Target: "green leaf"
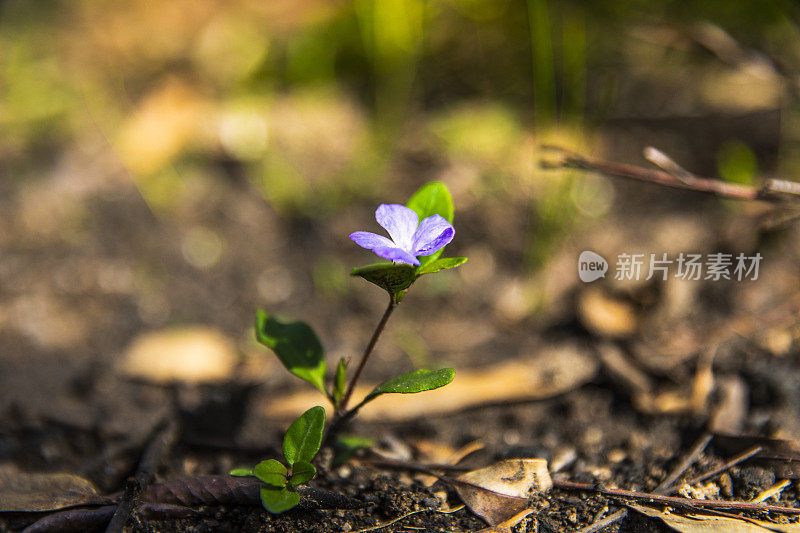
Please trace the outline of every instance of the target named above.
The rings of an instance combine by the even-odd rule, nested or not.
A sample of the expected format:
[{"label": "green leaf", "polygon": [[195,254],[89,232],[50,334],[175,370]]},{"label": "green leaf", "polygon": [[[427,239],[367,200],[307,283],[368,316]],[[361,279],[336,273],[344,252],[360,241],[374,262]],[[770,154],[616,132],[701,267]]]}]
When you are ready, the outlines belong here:
[{"label": "green leaf", "polygon": [[299,462],[310,462],[316,454],[320,448],[325,421],[325,410],[319,405],[308,410],[289,426],[283,442],[283,452],[289,466]]},{"label": "green leaf", "polygon": [[417,276],[415,267],[407,264],[381,263],[377,263],[353,269],[350,275],[359,276],[372,283],[384,289],[395,299],[406,289],[413,283]]},{"label": "green leaf", "polygon": [[454,206],[452,197],[446,185],[440,182],[429,182],[416,191],[407,202],[406,206],[416,212],[420,221],[430,216],[437,214],[441,216],[452,224],[454,215]]},{"label": "green leaf", "polygon": [[366,402],[382,394],[391,393],[399,393],[404,394],[421,392],[436,389],[444,386],[448,384],[454,379],[455,370],[448,368],[433,371],[425,369],[420,369],[410,373],[393,378],[377,386],[365,399]]},{"label": "green leaf", "polygon": [[296,462],[292,468],[292,474],[290,480],[290,484],[293,486],[297,486],[306,483],[316,475],[316,470],[314,466],[307,462]]},{"label": "green leaf", "polygon": [[[417,213],[420,221],[430,216],[438,214],[452,224],[454,216],[454,206],[452,197],[447,186],[440,182],[429,182],[416,191],[411,197],[406,205]],[[422,269],[439,259],[444,249],[444,247],[433,254],[428,256],[419,257]]]},{"label": "green leaf", "polygon": [[254,475],[266,484],[278,487],[282,487],[286,485],[287,469],[282,463],[274,459],[270,459],[261,462],[256,465],[253,470]]},{"label": "green leaf", "polygon": [[339,405],[346,391],[346,373],[347,361],[345,358],[341,358],[338,363],[334,380],[333,396],[336,407]]},{"label": "green leaf", "polygon": [[310,383],[326,394],[324,383],[325,369],[325,361],[322,347],[317,337],[309,325],[302,321],[288,322],[279,320],[260,309],[257,312],[256,335],[259,342],[272,349],[287,369],[296,376]]},{"label": "green leaf", "polygon": [[237,468],[230,471],[228,475],[240,477],[246,476],[250,476],[254,475],[254,472],[252,468]]},{"label": "green leaf", "polygon": [[334,466],[342,465],[353,456],[355,452],[360,449],[367,448],[374,446],[375,441],[369,438],[351,434],[343,434],[338,436],[334,445],[336,452],[333,462]]},{"label": "green leaf", "polygon": [[434,273],[447,269],[454,268],[459,266],[467,261],[467,257],[448,257],[446,258],[440,258],[421,267],[418,271],[418,275]]},{"label": "green leaf", "polygon": [[286,487],[279,488],[275,487],[263,486],[260,491],[260,496],[263,507],[269,512],[273,514],[279,514],[289,510],[299,504],[301,497],[297,492]]}]

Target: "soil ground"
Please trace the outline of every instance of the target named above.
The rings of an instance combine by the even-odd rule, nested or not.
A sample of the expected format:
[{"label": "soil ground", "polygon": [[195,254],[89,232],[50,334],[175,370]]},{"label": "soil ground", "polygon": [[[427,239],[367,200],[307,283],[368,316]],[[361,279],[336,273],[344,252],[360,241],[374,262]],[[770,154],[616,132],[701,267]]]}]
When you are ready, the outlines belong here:
[{"label": "soil ground", "polygon": [[[182,431],[157,472],[159,480],[226,472],[232,467],[276,456],[285,423],[258,409],[265,398],[291,393],[298,385],[264,352],[254,350],[248,328],[257,305],[310,321],[332,354],[358,352],[380,312],[384,297],[358,280],[345,278],[346,265],[365,261],[364,253],[347,246],[346,234],[369,223],[371,207],[366,202],[351,211],[327,214],[320,220],[278,215],[236,177],[194,181],[182,218],[158,219],[147,208],[130,183],[98,179],[82,191],[72,191],[71,211],[35,210],[29,195],[63,186],[56,175],[45,175],[39,183],[4,184],[3,210],[16,216],[4,218],[1,301],[4,332],[0,339],[0,462],[26,471],[69,472],[88,478],[104,493],[120,491],[160,422],[178,419]],[[561,287],[543,313],[519,313],[513,297],[519,290],[529,201],[502,193],[458,212],[458,236],[449,254],[473,256],[463,270],[420,283],[402,304],[366,373],[375,380],[424,364],[469,369],[523,355],[557,342],[572,341],[594,356],[607,343],[622,349],[652,384],[651,397],[666,391],[690,397],[702,370],[704,347],[716,346],[711,371],[717,385],[707,389],[699,408],[665,406],[655,401],[648,409],[615,369],[601,365],[590,382],[542,400],[483,406],[396,423],[356,422],[352,431],[415,448],[421,441],[456,448],[479,439],[485,446],[463,464],[476,467],[510,456],[548,458],[555,479],[652,491],[709,425],[725,403],[726,384],[734,383],[747,393],[735,422],[740,433],[798,438],[800,365],[793,312],[780,311],[798,288],[796,229],[759,233],[749,210],[690,195],[621,183],[618,204],[627,206],[558,251],[568,265],[587,242],[614,251],[614,241],[631,246],[658,242],[678,220],[681,233],[666,240],[671,247],[696,246],[704,251],[760,249],[765,255],[760,281],[749,284],[696,282],[685,301],[676,303],[672,285],[654,282],[628,286],[608,280],[602,291],[635,311],[639,325],[630,333],[616,334],[586,318],[585,290],[563,268],[546,269],[535,283]],[[273,517],[256,507],[209,507],[188,518],[135,515],[131,531],[398,531],[476,531],[486,525],[467,509],[444,513],[461,505],[452,487],[440,481],[428,488],[410,472],[376,466],[373,456],[361,454],[339,468],[324,465],[313,486],[352,496],[371,505],[361,510],[294,511]],[[126,348],[140,331],[179,324],[211,324],[236,341],[246,357],[229,381],[217,385],[158,384],[127,378],[118,368]],[[587,493],[554,490],[515,531],[567,531],[582,528],[621,507],[620,502]],[[726,499],[745,500],[777,481],[769,466],[754,461],[731,469],[719,487]],[[191,227],[214,226],[225,244],[224,259],[206,269],[191,263],[181,245]],[[685,475],[705,472],[733,455],[712,443]],[[605,531],[657,531],[661,525],[633,513]],[[35,520],[39,514],[1,514],[3,527],[13,532]],[[675,358],[665,340],[660,354],[652,339],[684,339],[685,358]],[[94,158],[63,162],[98,174],[109,171]],[[774,503],[797,508],[799,492],[793,483]],[[412,360],[409,332],[418,332],[426,347]],[[398,197],[405,197],[415,186],[412,179],[397,181]],[[638,223],[636,236],[629,240],[632,222]],[[325,267],[335,272],[326,284]]]}]

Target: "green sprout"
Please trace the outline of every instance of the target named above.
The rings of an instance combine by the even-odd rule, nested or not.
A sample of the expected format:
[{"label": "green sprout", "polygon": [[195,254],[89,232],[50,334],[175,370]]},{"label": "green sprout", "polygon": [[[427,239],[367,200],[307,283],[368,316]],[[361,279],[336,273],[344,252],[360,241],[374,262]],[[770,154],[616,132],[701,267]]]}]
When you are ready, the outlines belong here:
[{"label": "green sprout", "polygon": [[305,412],[289,426],[283,441],[283,453],[287,466],[274,458],[262,461],[252,468],[240,468],[230,471],[231,476],[254,476],[261,480],[260,498],[263,506],[269,513],[278,514],[290,510],[301,502],[301,497],[296,488],[310,481],[316,474],[316,469],[311,463],[321,446],[325,420],[325,410],[320,406],[316,406]]}]

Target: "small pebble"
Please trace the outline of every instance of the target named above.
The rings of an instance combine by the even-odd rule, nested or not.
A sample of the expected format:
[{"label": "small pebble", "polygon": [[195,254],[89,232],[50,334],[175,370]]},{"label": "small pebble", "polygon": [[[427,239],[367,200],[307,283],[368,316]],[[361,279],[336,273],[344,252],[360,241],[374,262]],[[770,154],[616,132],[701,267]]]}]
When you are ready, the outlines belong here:
[{"label": "small pebble", "polygon": [[627,453],[619,448],[615,448],[609,452],[608,456],[608,460],[613,463],[619,463],[623,461],[627,458]]},{"label": "small pebble", "polygon": [[566,518],[569,522],[573,524],[577,524],[578,522],[578,517],[577,513],[575,509],[570,509],[566,514]]},{"label": "small pebble", "polygon": [[438,498],[432,497],[428,497],[424,499],[423,498],[422,504],[427,507],[432,508],[437,508],[440,506],[440,502]]}]

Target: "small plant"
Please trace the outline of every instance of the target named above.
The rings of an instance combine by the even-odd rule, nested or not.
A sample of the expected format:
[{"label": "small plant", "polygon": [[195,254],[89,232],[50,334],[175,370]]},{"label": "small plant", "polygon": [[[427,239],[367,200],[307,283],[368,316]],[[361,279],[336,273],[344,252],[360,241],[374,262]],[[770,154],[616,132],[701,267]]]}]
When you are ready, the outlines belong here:
[{"label": "small plant", "polygon": [[[423,392],[445,386],[454,379],[455,371],[450,368],[434,370],[422,369],[387,380],[377,386],[353,407],[349,408],[351,396],[367,362],[390,316],[415,281],[421,276],[456,267],[467,261],[465,257],[441,257],[444,247],[454,238],[455,230],[452,225],[454,210],[451,194],[443,183],[433,182],[422,186],[405,204],[380,204],[375,213],[377,222],[386,230],[391,238],[364,231],[353,232],[350,237],[355,243],[389,260],[354,269],[351,274],[383,288],[389,295],[388,305],[365,349],[349,383],[347,379],[348,359],[339,359],[333,377],[326,382],[326,361],[321,343],[310,326],[302,321],[283,320],[259,309],[256,318],[256,336],[258,341],[273,350],[288,371],[317,388],[332,405],[334,416],[326,437],[326,442],[334,442],[340,430],[366,404],[384,394],[403,394]],[[265,509],[278,514],[297,505],[301,498],[294,487],[311,479],[315,472],[310,462],[321,444],[325,410],[318,406],[309,410],[291,425],[285,437],[291,442],[297,441],[297,434],[313,429],[319,433],[309,433],[307,447],[302,455],[284,441],[284,454],[292,472],[275,459],[264,461],[252,469],[233,470],[233,475],[255,475],[266,484],[260,492]],[[344,448],[352,448],[352,443],[344,443]]]},{"label": "small plant", "polygon": [[275,459],[269,459],[261,462],[251,469],[247,468],[233,469],[230,474],[236,476],[255,476],[263,482],[260,492],[260,499],[265,509],[271,513],[278,514],[295,507],[302,499],[296,488],[310,481],[316,474],[316,469],[311,463],[321,446],[326,413],[322,407],[316,406],[308,410],[290,425],[283,440],[283,453],[287,466]]}]

